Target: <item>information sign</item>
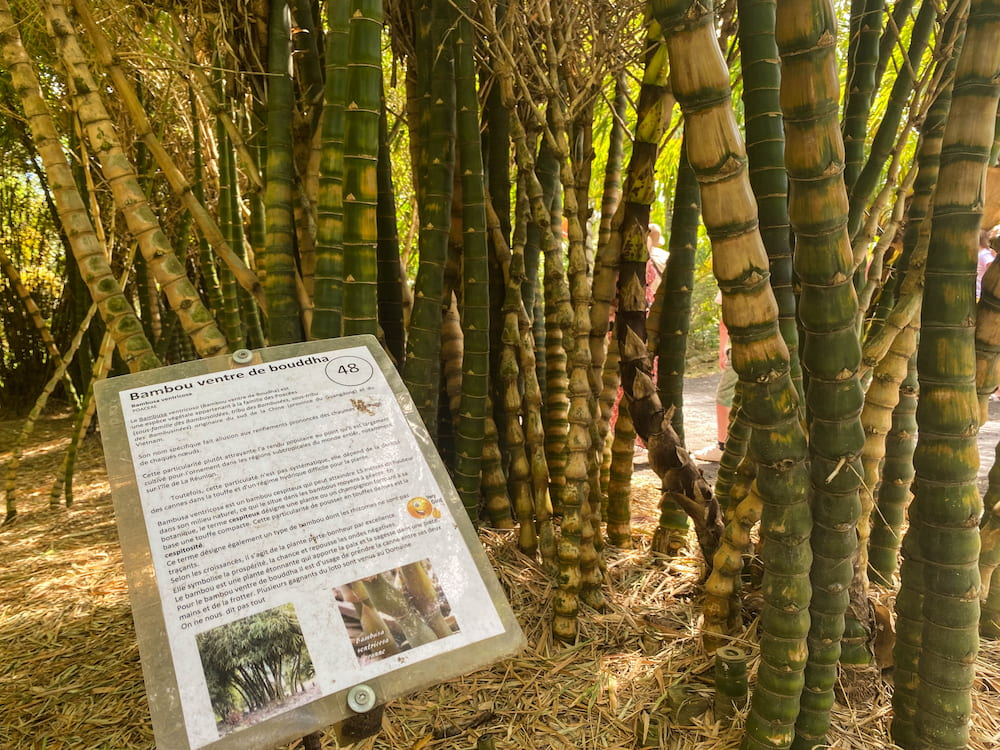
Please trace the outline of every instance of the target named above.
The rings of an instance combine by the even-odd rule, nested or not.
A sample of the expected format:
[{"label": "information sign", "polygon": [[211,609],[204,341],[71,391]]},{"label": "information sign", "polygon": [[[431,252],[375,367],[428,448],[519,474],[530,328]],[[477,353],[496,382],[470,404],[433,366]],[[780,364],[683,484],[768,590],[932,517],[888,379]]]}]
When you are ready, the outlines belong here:
[{"label": "information sign", "polygon": [[522,634],[448,476],[401,380],[373,336],[361,336],[277,347],[177,365],[99,382],[95,392],[155,736],[159,750],[268,748],[353,716],[348,699],[351,688],[367,684],[378,703],[491,663],[522,648]]}]

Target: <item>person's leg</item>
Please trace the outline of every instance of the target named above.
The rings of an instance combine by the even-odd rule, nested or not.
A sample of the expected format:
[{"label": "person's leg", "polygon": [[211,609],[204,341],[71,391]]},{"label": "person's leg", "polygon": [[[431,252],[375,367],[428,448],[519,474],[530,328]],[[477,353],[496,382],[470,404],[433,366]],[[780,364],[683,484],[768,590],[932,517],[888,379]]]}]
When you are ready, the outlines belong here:
[{"label": "person's leg", "polygon": [[717,423],[717,437],[720,448],[724,448],[727,436],[731,406],[716,403]]},{"label": "person's leg", "polygon": [[728,357],[717,388],[716,397],[717,441],[716,445],[709,446],[692,454],[696,459],[708,462],[718,462],[722,456],[728,431],[730,413],[735,393],[735,388],[738,381],[738,377],[732,367]]}]

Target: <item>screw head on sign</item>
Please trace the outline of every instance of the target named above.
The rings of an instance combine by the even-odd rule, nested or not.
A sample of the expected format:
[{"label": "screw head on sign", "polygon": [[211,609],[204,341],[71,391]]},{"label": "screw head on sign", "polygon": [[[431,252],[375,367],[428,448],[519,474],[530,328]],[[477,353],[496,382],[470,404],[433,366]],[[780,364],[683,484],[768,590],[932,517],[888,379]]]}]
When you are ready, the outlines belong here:
[{"label": "screw head on sign", "polygon": [[253,353],[247,349],[240,349],[233,352],[232,357],[233,361],[238,364],[247,364],[253,359]]},{"label": "screw head on sign", "polygon": [[357,713],[365,713],[369,711],[374,707],[375,701],[375,693],[373,689],[366,684],[361,684],[353,687],[348,691],[347,698],[347,702],[350,709]]}]

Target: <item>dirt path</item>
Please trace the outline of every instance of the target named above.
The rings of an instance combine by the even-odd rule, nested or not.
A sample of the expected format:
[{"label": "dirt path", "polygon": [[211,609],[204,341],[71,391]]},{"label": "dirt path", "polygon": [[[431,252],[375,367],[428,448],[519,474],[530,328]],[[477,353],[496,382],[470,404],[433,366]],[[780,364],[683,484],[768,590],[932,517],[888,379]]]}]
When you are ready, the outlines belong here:
[{"label": "dirt path", "polygon": [[[686,446],[693,452],[716,441],[715,391],[719,378],[718,374],[686,379],[684,387],[685,400],[684,415]],[[980,462],[978,477],[978,485],[981,493],[985,493],[988,485],[988,474],[994,463],[997,444],[1000,440],[1000,401],[991,400],[988,407],[989,419],[980,429],[978,439]],[[701,462],[699,464],[710,482],[714,482],[717,473],[718,465]]]}]

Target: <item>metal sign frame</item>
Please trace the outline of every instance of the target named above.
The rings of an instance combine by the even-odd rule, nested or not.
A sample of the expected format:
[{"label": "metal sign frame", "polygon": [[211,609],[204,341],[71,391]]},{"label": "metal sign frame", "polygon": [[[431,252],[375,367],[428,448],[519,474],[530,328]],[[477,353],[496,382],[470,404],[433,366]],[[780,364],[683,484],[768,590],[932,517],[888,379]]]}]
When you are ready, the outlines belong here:
[{"label": "metal sign frame", "polygon": [[[157,746],[162,750],[242,750],[277,746],[357,715],[348,704],[354,685],[347,685],[310,702],[209,742],[191,742],[180,688],[183,683],[202,676],[178,674],[170,638],[176,638],[177,625],[164,602],[158,578],[168,575],[162,560],[154,560],[148,514],[144,513],[141,487],[128,430],[122,394],[145,388],[147,393],[170,391],[174,382],[215,375],[219,381],[254,372],[252,368],[304,357],[312,359],[360,347],[366,349],[396,401],[390,406],[398,410],[438,488],[439,495],[471,561],[471,567],[491,601],[501,629],[496,634],[412,663],[405,662],[387,672],[363,680],[374,692],[376,704],[487,666],[524,648],[524,636],[479,541],[474,528],[405,387],[390,360],[373,336],[357,336],[293,344],[184,363],[98,382],[95,388],[101,429],[151,716]],[[317,381],[317,388],[331,388],[330,383]]]}]

